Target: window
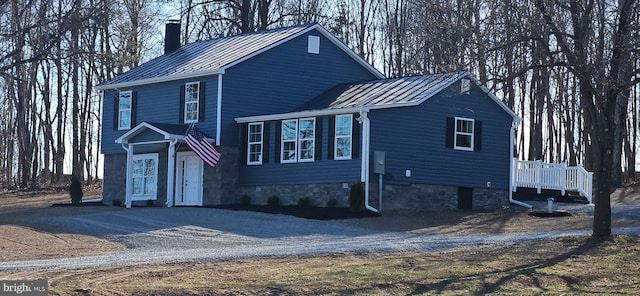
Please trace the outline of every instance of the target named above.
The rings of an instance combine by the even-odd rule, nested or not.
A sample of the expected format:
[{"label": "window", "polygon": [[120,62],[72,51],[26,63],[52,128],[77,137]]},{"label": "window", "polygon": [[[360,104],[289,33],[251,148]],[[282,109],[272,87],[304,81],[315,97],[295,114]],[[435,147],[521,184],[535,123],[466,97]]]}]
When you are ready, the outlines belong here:
[{"label": "window", "polygon": [[315,118],[306,118],[304,119],[282,120],[281,147],[281,163],[289,163],[314,161],[315,157]]},{"label": "window", "polygon": [[314,36],[310,35],[312,36],[308,36],[308,53],[315,54],[319,54],[320,38],[319,36]]},{"label": "window", "polygon": [[184,123],[189,123],[198,122],[199,108],[199,97],[200,87],[199,82],[194,82],[185,84],[185,96],[184,119]]},{"label": "window", "polygon": [[460,80],[461,84],[461,94],[468,94],[470,93],[471,85],[470,79],[464,78]]},{"label": "window", "polygon": [[248,127],[248,135],[247,164],[251,165],[255,165],[262,164],[262,155],[263,151],[262,147],[263,135],[263,123],[261,122],[259,123],[250,123]]},{"label": "window", "polygon": [[352,126],[353,118],[351,114],[347,115],[337,115],[335,118],[335,134],[334,159],[338,160],[343,159],[351,159],[352,155]]},{"label": "window", "polygon": [[282,149],[281,156],[281,163],[287,163],[296,162],[297,160],[297,120],[282,120],[282,134],[281,145]]},{"label": "window", "polygon": [[313,161],[315,153],[315,118],[308,118],[306,119],[300,119],[299,122],[299,161],[303,162],[306,161]]},{"label": "window", "polygon": [[141,154],[133,156],[133,169],[132,167],[133,189],[132,200],[157,200],[157,195],[158,155],[156,152],[151,154]]},{"label": "window", "polygon": [[119,93],[118,104],[118,130],[126,130],[131,128],[132,103],[132,91],[123,91]]},{"label": "window", "polygon": [[460,150],[473,151],[474,149],[474,120],[465,118],[455,117],[454,144],[454,149]]}]

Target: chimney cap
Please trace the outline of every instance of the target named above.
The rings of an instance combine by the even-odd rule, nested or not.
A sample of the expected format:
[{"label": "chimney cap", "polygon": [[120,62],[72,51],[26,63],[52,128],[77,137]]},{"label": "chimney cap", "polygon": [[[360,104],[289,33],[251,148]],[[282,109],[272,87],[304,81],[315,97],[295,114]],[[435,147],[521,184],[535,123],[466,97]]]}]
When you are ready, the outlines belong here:
[{"label": "chimney cap", "polygon": [[178,19],[170,19],[166,21],[166,24],[180,24],[181,21]]}]

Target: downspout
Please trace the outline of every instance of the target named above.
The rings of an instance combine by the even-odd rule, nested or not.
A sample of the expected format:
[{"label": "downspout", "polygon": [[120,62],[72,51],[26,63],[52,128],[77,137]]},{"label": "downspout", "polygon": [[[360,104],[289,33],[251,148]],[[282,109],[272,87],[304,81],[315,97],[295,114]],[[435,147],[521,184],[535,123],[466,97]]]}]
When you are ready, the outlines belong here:
[{"label": "downspout", "polygon": [[367,115],[369,110],[360,110],[360,116],[357,120],[362,126],[362,144],[361,155],[362,159],[361,176],[361,181],[365,183],[365,205],[366,209],[374,212],[379,213],[379,210],[374,208],[369,205],[370,167],[370,121]]},{"label": "downspout", "polygon": [[534,207],[529,204],[513,199],[513,195],[514,187],[513,189],[514,177],[514,144],[514,140],[515,128],[517,124],[516,122],[512,122],[512,125],[510,129],[510,140],[509,149],[510,153],[509,162],[509,201],[514,204],[531,209]]},{"label": "downspout", "polygon": [[216,120],[216,135],[215,139],[216,143],[216,146],[220,146],[221,129],[221,125],[222,119],[221,121],[222,111],[222,97],[223,77],[224,71],[223,71],[218,75],[217,88],[217,99]]},{"label": "downspout", "polygon": [[126,208],[131,208],[131,204],[132,186],[133,186],[132,181],[132,166],[133,150],[133,146],[129,143],[127,147],[125,144],[122,144],[122,148],[127,152],[126,170],[125,195],[125,204]]},{"label": "downspout", "polygon": [[174,204],[174,196],[175,174],[175,154],[176,150],[175,146],[178,141],[177,139],[174,139],[169,142],[168,154],[167,185],[166,206],[171,208]]}]

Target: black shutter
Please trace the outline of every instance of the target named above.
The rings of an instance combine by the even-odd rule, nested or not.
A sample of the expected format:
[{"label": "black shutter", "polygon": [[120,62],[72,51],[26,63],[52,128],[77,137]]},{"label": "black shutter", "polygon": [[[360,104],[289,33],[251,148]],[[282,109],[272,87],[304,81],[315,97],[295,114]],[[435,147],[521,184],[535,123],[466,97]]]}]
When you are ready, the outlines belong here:
[{"label": "black shutter", "polygon": [[119,93],[117,92],[116,91],[113,97],[114,101],[113,124],[113,130],[118,130],[119,128]]},{"label": "black shutter", "polygon": [[482,122],[480,121],[475,120],[474,123],[474,141],[473,145],[474,151],[481,151],[482,131]]},{"label": "black shutter", "polygon": [[262,145],[262,163],[264,164],[269,162],[270,150],[269,152],[270,131],[270,127],[269,122],[264,122],[263,124]]},{"label": "black shutter", "polygon": [[275,135],[274,142],[275,146],[274,153],[275,153],[274,158],[274,162],[276,163],[280,163],[281,153],[281,135],[282,125],[281,121],[276,121],[275,124]]},{"label": "black shutter", "polygon": [[315,125],[315,133],[314,154],[315,152],[314,159],[317,160],[321,160],[322,158],[322,149],[323,127],[323,122],[321,117],[317,117],[316,120]]},{"label": "black shutter", "polygon": [[130,128],[132,128],[136,126],[137,124],[137,115],[136,117],[137,111],[137,93],[136,91],[132,91],[131,96],[131,109]]},{"label": "black shutter", "polygon": [[357,116],[353,116],[352,127],[352,158],[359,158],[360,148],[360,136],[361,126],[358,121],[356,117]]},{"label": "black shutter", "polygon": [[179,102],[179,109],[178,107],[179,113],[179,123],[184,123],[185,101],[185,86],[183,83],[180,87]]},{"label": "black shutter", "polygon": [[198,122],[203,122],[205,119],[205,105],[206,101],[205,94],[205,83],[206,82],[202,81],[199,84],[199,100],[198,105],[199,103],[198,109],[199,107],[198,113],[199,111],[198,118]]},{"label": "black shutter", "polygon": [[455,118],[451,117],[447,117],[446,120],[445,136],[445,140],[446,148],[454,148],[454,133]]},{"label": "black shutter", "polygon": [[248,159],[248,124],[241,124],[239,131],[240,135],[239,134],[241,149],[241,155],[240,153],[241,163],[246,166]]},{"label": "black shutter", "polygon": [[335,116],[331,116],[333,117],[329,117],[328,128],[328,159],[330,160],[334,159],[335,131]]}]

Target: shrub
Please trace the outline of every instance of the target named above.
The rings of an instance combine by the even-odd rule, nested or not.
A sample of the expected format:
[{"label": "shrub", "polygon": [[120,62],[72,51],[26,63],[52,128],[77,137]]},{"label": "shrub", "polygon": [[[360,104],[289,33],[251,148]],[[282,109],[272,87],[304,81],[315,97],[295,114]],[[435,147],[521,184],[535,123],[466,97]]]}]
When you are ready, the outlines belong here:
[{"label": "shrub", "polygon": [[122,201],[120,200],[113,200],[112,203],[112,205],[118,207],[122,206]]},{"label": "shrub", "polygon": [[359,211],[363,208],[364,202],[364,190],[363,186],[361,182],[351,184],[349,196],[349,201],[350,209],[353,211]]},{"label": "shrub", "polygon": [[338,202],[336,198],[332,198],[327,202],[327,206],[330,207],[335,207],[338,203]]},{"label": "shrub", "polygon": [[155,205],[154,201],[152,200],[147,200],[146,205],[148,207],[154,207]]},{"label": "shrub", "polygon": [[80,181],[75,176],[71,178],[71,182],[69,188],[69,192],[71,199],[71,203],[74,205],[79,205],[82,203],[83,193],[82,185]]},{"label": "shrub", "polygon": [[251,205],[252,197],[248,195],[242,195],[239,200],[239,203],[242,205],[246,206]]},{"label": "shrub", "polygon": [[308,207],[312,206],[312,201],[310,197],[303,197],[298,200],[298,206],[304,207]]},{"label": "shrub", "polygon": [[272,195],[274,196],[270,196],[267,201],[268,205],[273,206],[279,206],[280,204],[280,198],[276,195]]}]

